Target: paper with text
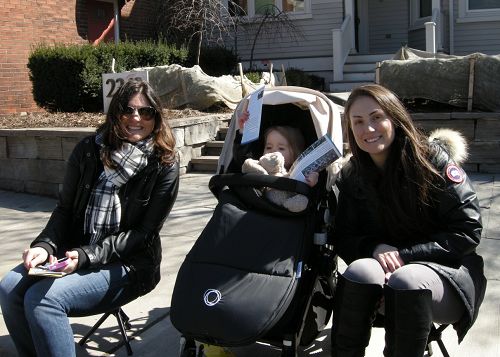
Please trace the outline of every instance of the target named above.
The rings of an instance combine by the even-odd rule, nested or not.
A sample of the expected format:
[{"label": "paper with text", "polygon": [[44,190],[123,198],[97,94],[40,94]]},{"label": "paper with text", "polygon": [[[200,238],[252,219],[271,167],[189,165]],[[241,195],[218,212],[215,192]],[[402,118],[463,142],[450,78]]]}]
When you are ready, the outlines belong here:
[{"label": "paper with text", "polygon": [[310,172],[319,172],[336,160],[341,157],[340,152],[333,142],[331,138],[326,134],[312,144],[301,153],[293,164],[289,171],[289,177],[306,183],[306,178]]},{"label": "paper with text", "polygon": [[257,140],[259,137],[262,109],[263,97],[265,86],[262,86],[258,88],[250,95],[247,109],[249,113],[249,117],[244,126],[241,144],[246,144],[253,141]]}]

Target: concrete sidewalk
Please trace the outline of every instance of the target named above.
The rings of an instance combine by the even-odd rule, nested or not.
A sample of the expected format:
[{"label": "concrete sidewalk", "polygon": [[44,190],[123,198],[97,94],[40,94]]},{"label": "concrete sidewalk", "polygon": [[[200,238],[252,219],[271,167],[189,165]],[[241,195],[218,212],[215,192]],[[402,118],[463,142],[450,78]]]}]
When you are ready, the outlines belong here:
[{"label": "concrete sidewalk", "polygon": [[[209,219],[217,202],[207,187],[210,174],[188,174],[182,176],[179,197],[161,233],[163,248],[162,279],[154,291],[125,306],[124,310],[131,319],[132,329],[127,333],[134,338],[131,343],[135,356],[147,357],[160,356],[177,357],[179,349],[179,334],[172,325],[169,318],[170,299],[178,269],[188,251]],[[443,333],[443,339],[451,355],[455,357],[469,356],[492,357],[500,356],[500,260],[496,258],[500,253],[500,175],[474,174],[472,178],[479,196],[483,215],[483,239],[479,249],[485,260],[488,288],[478,319],[461,345],[457,346],[456,335],[450,327]],[[20,261],[21,252],[42,229],[56,203],[54,199],[5,191],[0,191],[0,221],[2,244],[0,267],[0,278]],[[85,348],[76,345],[77,356],[128,356],[122,343],[115,318],[111,315],[89,340]],[[267,345],[255,344],[247,347],[232,349],[238,357],[279,357],[281,352]],[[328,327],[318,338],[314,345],[303,351],[300,355],[330,356]],[[81,318],[70,318],[76,341],[97,321],[100,315]],[[0,322],[0,357],[17,356],[2,318]],[[371,342],[366,355],[372,357],[381,356],[384,343],[383,329],[373,329]],[[433,356],[442,356],[436,344]],[[193,324],[197,323],[194,315]]]}]

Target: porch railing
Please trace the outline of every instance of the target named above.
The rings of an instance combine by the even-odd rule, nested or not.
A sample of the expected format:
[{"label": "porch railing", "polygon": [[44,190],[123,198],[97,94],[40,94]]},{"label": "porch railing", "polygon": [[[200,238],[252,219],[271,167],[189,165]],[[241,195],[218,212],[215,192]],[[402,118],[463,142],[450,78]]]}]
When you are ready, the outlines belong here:
[{"label": "porch railing", "polygon": [[343,81],[343,67],[349,53],[351,49],[354,38],[354,33],[352,23],[352,17],[348,14],[344,19],[344,20],[340,29],[332,29],[333,45],[333,77],[334,81]]},{"label": "porch railing", "polygon": [[431,21],[425,23],[425,35],[426,51],[432,53],[436,53],[437,49],[441,49],[441,35],[440,8],[433,8]]}]

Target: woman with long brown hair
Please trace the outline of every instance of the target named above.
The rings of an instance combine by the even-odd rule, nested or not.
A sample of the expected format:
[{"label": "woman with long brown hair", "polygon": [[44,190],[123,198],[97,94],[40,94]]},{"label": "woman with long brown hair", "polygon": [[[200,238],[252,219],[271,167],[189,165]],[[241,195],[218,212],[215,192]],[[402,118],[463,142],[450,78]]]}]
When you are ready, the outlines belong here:
[{"label": "woman with long brown hair", "polygon": [[[161,245],[159,232],[176,199],[179,181],[179,170],[175,152],[175,139],[163,115],[160,101],[147,82],[129,80],[120,88],[111,101],[105,122],[94,135],[87,137],[77,144],[68,161],[64,182],[57,205],[43,231],[22,254],[22,262],[5,276],[0,283],[0,301],[4,320],[20,356],[75,356],[74,340],[68,316],[86,316],[111,311],[151,291],[160,280]],[[30,276],[27,271],[44,264],[65,274],[61,278]],[[58,258],[65,258],[64,262],[56,263]]]},{"label": "woman with long brown hair", "polygon": [[372,324],[377,313],[385,314],[385,356],[422,357],[432,322],[454,324],[460,342],[475,320],[486,289],[482,258],[474,252],[480,241],[482,228],[479,204],[475,192],[467,175],[459,165],[466,155],[465,141],[458,133],[444,129],[429,139],[416,129],[409,114],[394,93],[379,85],[367,85],[355,89],[351,94],[345,107],[344,115],[347,122],[349,144],[353,155],[342,169],[338,183],[339,197],[332,236],[337,253],[349,266],[339,278],[334,307],[332,333],[332,356],[363,356],[369,341]]}]

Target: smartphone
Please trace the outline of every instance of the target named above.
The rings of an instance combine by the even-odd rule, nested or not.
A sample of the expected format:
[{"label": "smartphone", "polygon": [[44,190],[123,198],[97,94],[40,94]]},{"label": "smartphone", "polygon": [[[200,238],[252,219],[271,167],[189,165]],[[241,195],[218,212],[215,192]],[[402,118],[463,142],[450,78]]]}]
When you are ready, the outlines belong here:
[{"label": "smartphone", "polygon": [[54,263],[49,265],[48,266],[47,268],[52,271],[58,271],[63,269],[69,264],[69,260],[68,257],[65,257],[58,260]]}]

